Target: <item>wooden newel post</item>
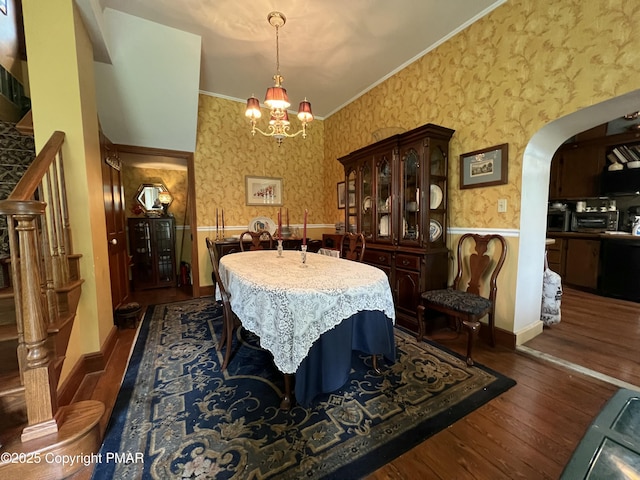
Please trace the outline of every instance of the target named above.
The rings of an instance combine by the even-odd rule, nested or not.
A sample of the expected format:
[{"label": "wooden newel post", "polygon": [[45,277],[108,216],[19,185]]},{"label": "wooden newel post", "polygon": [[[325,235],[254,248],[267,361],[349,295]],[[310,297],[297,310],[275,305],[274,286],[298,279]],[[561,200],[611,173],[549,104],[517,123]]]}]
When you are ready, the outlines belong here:
[{"label": "wooden newel post", "polygon": [[44,211],[46,204],[42,202],[28,201],[18,203],[13,219],[17,222],[16,229],[20,255],[19,266],[22,288],[20,297],[24,341],[27,353],[24,375],[25,396],[28,421],[28,426],[23,430],[21,438],[23,442],[46,435],[57,432],[58,427],[54,417],[57,410],[57,379],[53,378],[54,372],[52,358],[46,345],[47,337],[47,322],[41,287],[40,262],[38,246],[38,218]]}]

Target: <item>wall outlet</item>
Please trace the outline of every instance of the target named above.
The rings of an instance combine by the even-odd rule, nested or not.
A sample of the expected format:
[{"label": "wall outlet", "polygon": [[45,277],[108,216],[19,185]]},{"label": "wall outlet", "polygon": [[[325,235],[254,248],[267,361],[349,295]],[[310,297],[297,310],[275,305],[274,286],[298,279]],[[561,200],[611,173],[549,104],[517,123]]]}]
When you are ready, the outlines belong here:
[{"label": "wall outlet", "polygon": [[507,212],[507,199],[498,199],[498,211],[499,213],[503,213]]}]

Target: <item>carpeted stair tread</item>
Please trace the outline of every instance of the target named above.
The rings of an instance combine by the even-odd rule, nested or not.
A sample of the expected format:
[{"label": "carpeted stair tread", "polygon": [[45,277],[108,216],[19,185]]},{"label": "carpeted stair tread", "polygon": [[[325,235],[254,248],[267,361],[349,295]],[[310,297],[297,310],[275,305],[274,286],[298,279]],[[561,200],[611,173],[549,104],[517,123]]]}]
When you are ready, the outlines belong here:
[{"label": "carpeted stair tread", "polygon": [[13,287],[7,287],[5,288],[1,288],[0,291],[0,300],[9,299],[13,299],[14,297],[14,292]]},{"label": "carpeted stair tread", "polygon": [[[35,158],[35,144],[33,136],[23,134],[15,128],[15,124],[8,122],[0,121],[0,200],[6,199],[10,194]],[[9,253],[8,234],[5,216],[0,216],[0,255]]]},{"label": "carpeted stair tread", "polygon": [[24,392],[24,387],[21,383],[19,371],[14,371],[12,372],[0,373],[0,398],[8,395],[15,395]]},{"label": "carpeted stair tread", "polygon": [[17,327],[15,323],[9,324],[0,325],[0,342],[12,340],[18,340],[18,334]]}]

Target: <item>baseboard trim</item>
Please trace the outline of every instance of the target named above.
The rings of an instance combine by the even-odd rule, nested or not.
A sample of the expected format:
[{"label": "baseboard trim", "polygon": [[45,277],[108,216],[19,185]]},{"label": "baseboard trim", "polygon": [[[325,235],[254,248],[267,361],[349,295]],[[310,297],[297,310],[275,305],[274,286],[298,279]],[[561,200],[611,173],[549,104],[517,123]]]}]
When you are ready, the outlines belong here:
[{"label": "baseboard trim", "polygon": [[213,296],[215,292],[214,293],[214,288],[213,284],[208,286],[202,286],[200,287],[199,296],[202,297]]},{"label": "baseboard trim", "polygon": [[102,371],[105,367],[113,352],[118,338],[118,330],[116,326],[113,326],[99,352],[93,352],[82,355],[58,390],[58,406],[70,405],[85,377],[90,374]]},{"label": "baseboard trim", "polygon": [[[516,350],[516,336],[512,333],[502,329],[496,327],[494,331],[495,335],[495,341],[497,346],[502,346],[512,350]],[[486,324],[482,324],[479,331],[479,337],[488,344],[490,340],[490,331]]]}]

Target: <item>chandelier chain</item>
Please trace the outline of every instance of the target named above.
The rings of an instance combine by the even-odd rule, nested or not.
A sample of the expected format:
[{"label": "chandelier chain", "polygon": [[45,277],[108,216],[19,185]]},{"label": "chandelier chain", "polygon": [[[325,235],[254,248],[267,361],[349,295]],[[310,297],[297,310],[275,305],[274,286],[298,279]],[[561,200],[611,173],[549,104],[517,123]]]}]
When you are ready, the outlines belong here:
[{"label": "chandelier chain", "polygon": [[278,77],[280,77],[280,73],[279,66],[280,66],[279,61],[279,27],[277,24],[275,28],[276,30],[276,72]]},{"label": "chandelier chain", "polygon": [[252,136],[257,132],[265,136],[275,138],[279,146],[285,138],[291,138],[300,135],[305,139],[307,126],[313,119],[310,102],[306,98],[300,103],[297,117],[303,127],[295,133],[290,133],[290,124],[287,109],[290,105],[286,90],[282,86],[283,78],[280,74],[279,47],[279,28],[286,23],[286,18],[282,13],[274,11],[267,16],[268,23],[276,29],[276,73],[273,77],[274,86],[268,88],[264,103],[270,110],[270,117],[266,132],[257,127],[257,121],[261,116],[259,100],[253,96],[248,99],[245,115],[250,120]]}]

